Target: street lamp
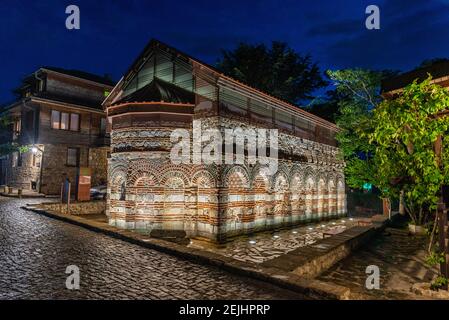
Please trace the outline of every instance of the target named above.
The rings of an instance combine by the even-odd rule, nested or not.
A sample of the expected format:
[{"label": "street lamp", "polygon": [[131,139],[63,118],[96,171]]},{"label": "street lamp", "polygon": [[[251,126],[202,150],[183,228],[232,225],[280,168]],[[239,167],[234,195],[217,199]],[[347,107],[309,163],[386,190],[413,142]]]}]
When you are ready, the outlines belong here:
[{"label": "street lamp", "polygon": [[33,144],[31,148],[32,149],[30,149],[33,154],[37,154],[39,152],[43,153],[44,151],[44,150],[40,148],[36,145]]}]

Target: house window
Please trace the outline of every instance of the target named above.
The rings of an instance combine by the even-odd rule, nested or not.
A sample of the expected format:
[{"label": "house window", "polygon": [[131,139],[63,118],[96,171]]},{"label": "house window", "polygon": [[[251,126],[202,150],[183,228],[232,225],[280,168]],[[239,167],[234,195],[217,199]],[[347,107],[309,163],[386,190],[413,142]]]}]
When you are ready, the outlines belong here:
[{"label": "house window", "polygon": [[52,128],[55,129],[59,129],[60,127],[60,112],[55,110],[52,110],[51,114],[51,118]]},{"label": "house window", "polygon": [[62,112],[61,114],[60,129],[63,130],[68,130],[69,128],[69,113],[66,113]]},{"label": "house window", "polygon": [[80,127],[80,115],[76,113],[72,113],[62,112],[56,110],[52,110],[51,115],[51,127],[54,129],[66,130],[75,131],[79,131]]},{"label": "house window", "polygon": [[21,131],[21,119],[19,118],[20,119],[15,119],[14,122],[13,127],[14,125],[14,133],[17,135],[19,135]]},{"label": "house window", "polygon": [[67,166],[79,166],[79,148],[70,148],[70,146],[67,150]]},{"label": "house window", "polygon": [[70,130],[73,131],[79,131],[79,127],[80,121],[79,122],[80,117],[79,114],[73,113],[70,116]]}]

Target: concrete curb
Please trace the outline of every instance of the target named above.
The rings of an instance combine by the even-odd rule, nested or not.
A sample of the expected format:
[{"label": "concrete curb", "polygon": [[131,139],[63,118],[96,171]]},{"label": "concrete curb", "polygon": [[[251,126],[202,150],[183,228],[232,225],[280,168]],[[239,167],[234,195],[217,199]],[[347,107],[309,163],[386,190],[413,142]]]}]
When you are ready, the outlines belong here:
[{"label": "concrete curb", "polygon": [[20,197],[16,194],[0,193],[0,196],[5,197],[13,198],[30,199],[37,198],[41,198],[45,197],[45,196],[41,194],[35,195],[30,195],[24,194]]},{"label": "concrete curb", "polygon": [[[314,279],[307,279],[290,272],[285,271],[275,267],[266,267],[259,264],[244,262],[240,261],[211,252],[187,247],[174,243],[158,239],[145,237],[145,236],[131,231],[119,229],[99,222],[88,220],[79,216],[69,216],[36,208],[31,206],[24,206],[23,209],[30,211],[52,218],[69,223],[134,244],[182,258],[197,263],[213,266],[237,275],[248,277],[253,279],[270,283],[285,289],[297,292],[313,299],[347,300],[352,298],[350,289],[342,286],[321,281]],[[378,232],[371,232],[372,235]]]}]

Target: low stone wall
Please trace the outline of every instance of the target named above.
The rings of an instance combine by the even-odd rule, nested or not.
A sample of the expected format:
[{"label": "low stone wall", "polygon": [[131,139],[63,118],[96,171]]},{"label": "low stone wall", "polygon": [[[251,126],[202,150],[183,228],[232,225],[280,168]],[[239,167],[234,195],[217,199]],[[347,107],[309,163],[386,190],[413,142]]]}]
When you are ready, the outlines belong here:
[{"label": "low stone wall", "polygon": [[299,248],[277,258],[261,263],[265,267],[278,268],[304,278],[310,279],[316,277],[326,270],[327,270],[339,261],[345,258],[358,248],[366,243],[377,233],[384,229],[389,221],[380,216],[372,219],[372,222],[366,225],[362,223],[355,227],[349,229],[344,232],[322,240],[312,245]]},{"label": "low stone wall", "polygon": [[82,215],[93,214],[104,214],[105,210],[106,202],[102,200],[97,201],[79,202],[74,202],[70,203],[69,208],[67,205],[59,203],[44,203],[39,205],[39,208],[45,210],[52,211],[64,214]]}]

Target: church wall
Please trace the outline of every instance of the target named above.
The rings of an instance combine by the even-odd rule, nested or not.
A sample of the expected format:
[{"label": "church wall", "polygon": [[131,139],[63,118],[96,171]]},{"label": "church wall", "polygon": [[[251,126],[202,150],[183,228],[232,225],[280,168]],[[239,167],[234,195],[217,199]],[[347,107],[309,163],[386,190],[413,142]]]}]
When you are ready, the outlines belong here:
[{"label": "church wall", "polygon": [[[336,159],[337,148],[321,144],[282,133],[279,136],[279,150],[289,151],[304,161],[280,159],[277,172],[272,176],[262,174],[258,165],[219,165],[173,164],[170,158],[170,151],[173,145],[170,141],[170,133],[173,128],[120,128],[112,132],[112,154],[108,164],[109,168],[108,190],[109,196],[107,212],[111,224],[123,228],[150,231],[154,229],[173,230],[184,230],[189,237],[199,237],[217,241],[223,241],[235,236],[309,222],[335,218],[346,214],[343,168],[343,164]],[[221,117],[210,117],[201,121],[202,129],[217,128],[221,130],[234,127],[252,128],[244,123]],[[150,148],[157,151],[145,151]],[[139,151],[131,150],[137,147]]]}]

